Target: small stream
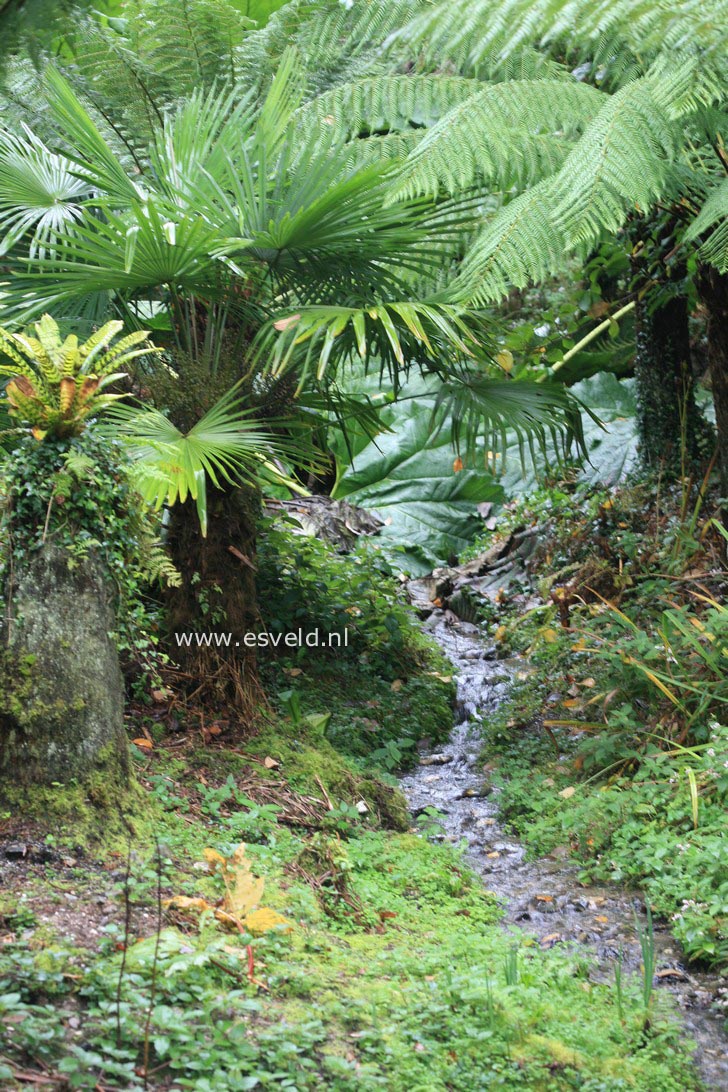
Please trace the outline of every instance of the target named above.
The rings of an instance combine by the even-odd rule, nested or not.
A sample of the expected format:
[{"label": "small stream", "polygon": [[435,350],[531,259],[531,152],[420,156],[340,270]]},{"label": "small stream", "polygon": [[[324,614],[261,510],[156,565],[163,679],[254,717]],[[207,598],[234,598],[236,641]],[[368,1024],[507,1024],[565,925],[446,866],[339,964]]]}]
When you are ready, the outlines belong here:
[{"label": "small stream", "polygon": [[[443,812],[444,838],[454,843],[466,842],[469,862],[503,903],[505,928],[513,932],[521,930],[537,938],[542,948],[564,943],[586,948],[594,961],[593,978],[613,979],[614,967],[622,950],[624,970],[640,972],[641,956],[634,918],[645,924],[644,903],[637,893],[610,886],[584,886],[578,879],[578,866],[558,854],[527,862],[525,848],[499,825],[497,800],[478,756],[482,746],[478,724],[505,699],[513,673],[523,664],[496,659],[475,626],[437,610],[424,623],[453,664],[457,679],[457,722],[446,744],[433,753],[421,753],[419,766],[402,779],[402,788],[414,815],[431,805]],[[677,942],[665,927],[656,922],[657,970],[655,984],[674,993],[686,1028],[697,1044],[696,1065],[708,1090],[728,1089],[728,1037],[724,1031],[725,1009],[722,1015],[714,1003],[727,1005],[728,989],[724,978],[690,969]]]}]

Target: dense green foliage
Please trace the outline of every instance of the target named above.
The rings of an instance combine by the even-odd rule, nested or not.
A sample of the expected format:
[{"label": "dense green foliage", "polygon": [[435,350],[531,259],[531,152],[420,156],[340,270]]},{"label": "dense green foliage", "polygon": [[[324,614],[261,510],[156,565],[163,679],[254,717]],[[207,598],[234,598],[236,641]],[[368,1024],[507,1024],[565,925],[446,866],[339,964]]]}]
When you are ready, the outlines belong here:
[{"label": "dense green foliage", "polygon": [[[48,543],[63,547],[70,568],[91,552],[102,557],[114,588],[136,778],[123,797],[97,779],[12,792],[0,820],[7,890],[0,899],[0,1084],[89,1089],[383,1089],[408,1092],[509,1088],[683,1092],[700,1086],[670,1000],[656,992],[651,911],[669,924],[687,957],[719,969],[728,962],[725,818],[728,795],[726,537],[714,472],[728,481],[728,219],[725,0],[658,4],[635,0],[116,0],[52,4],[38,33],[37,3],[1,6],[5,54],[0,61],[0,364],[9,423],[0,460],[0,580],[10,601],[14,575]],[[396,778],[421,761],[468,806],[483,793],[533,853],[574,858],[582,881],[614,882],[642,892],[649,912],[638,973],[551,936],[504,931],[498,904],[430,807],[410,814]],[[459,558],[482,561],[477,582],[447,569],[413,587],[421,614],[430,588],[441,624],[476,623],[486,657],[520,657],[509,697],[482,721],[482,754],[430,754],[451,732],[456,687],[448,664],[407,607],[403,583]],[[373,510],[384,525],[348,552],[291,530],[285,515],[260,517],[261,503],[313,492]],[[707,356],[719,444],[694,407]],[[486,855],[489,818],[474,807],[467,820]],[[635,479],[637,430],[654,476]],[[487,783],[462,791],[463,769],[472,767]],[[672,303],[677,334],[655,336]]]}]

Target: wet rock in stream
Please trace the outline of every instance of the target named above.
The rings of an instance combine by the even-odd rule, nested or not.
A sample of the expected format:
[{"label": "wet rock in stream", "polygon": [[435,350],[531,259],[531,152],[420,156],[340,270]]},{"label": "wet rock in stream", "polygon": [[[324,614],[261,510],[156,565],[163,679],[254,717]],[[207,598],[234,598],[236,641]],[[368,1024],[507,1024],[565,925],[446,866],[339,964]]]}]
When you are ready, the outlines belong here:
[{"label": "wet rock in stream", "polygon": [[[596,980],[613,979],[615,965],[621,958],[626,971],[639,972],[642,957],[635,923],[645,924],[645,906],[639,894],[608,886],[586,886],[579,881],[577,866],[568,859],[568,848],[536,861],[526,861],[525,847],[507,835],[499,823],[497,799],[477,757],[480,749],[478,724],[506,698],[510,679],[525,665],[485,658],[486,649],[476,627],[458,621],[441,610],[433,610],[425,624],[453,664],[457,674],[457,721],[448,741],[433,754],[420,756],[420,764],[400,782],[415,817],[433,806],[442,813],[443,838],[455,844],[466,842],[466,853],[473,868],[483,876],[486,887],[503,902],[505,929],[522,930],[535,937],[543,949],[565,944],[584,949],[593,961],[591,976]],[[728,1089],[728,1039],[722,1026],[728,1007],[728,986],[720,976],[689,969],[677,942],[661,924],[655,923],[657,958],[656,986],[669,989],[676,997],[686,1029],[697,1043],[696,1064],[708,1089]]]}]

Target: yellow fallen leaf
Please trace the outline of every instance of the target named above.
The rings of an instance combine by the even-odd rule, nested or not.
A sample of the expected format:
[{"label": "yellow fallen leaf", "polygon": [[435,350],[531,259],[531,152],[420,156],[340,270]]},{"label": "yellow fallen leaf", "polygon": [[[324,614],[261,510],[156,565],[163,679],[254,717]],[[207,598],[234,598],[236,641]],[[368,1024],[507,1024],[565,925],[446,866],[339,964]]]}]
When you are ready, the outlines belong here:
[{"label": "yellow fallen leaf", "polygon": [[253,935],[261,935],[277,927],[285,927],[283,931],[290,932],[293,928],[292,923],[276,911],[270,908],[265,907],[253,911],[245,917],[243,924]]},{"label": "yellow fallen leaf", "polygon": [[201,897],[191,897],[179,895],[163,901],[163,906],[168,909],[189,910],[194,910],[202,912],[207,911],[214,911],[214,907],[205,899]]},{"label": "yellow fallen leaf", "polygon": [[255,877],[252,872],[251,865],[245,854],[245,844],[240,844],[229,859],[225,863],[223,874],[226,890],[224,909],[234,916],[242,919],[251,911],[257,907],[262,897],[266,881],[261,877]]},{"label": "yellow fallen leaf", "polygon": [[543,640],[547,643],[555,643],[558,639],[558,635],[556,631],[552,628],[546,628],[539,631]]},{"label": "yellow fallen leaf", "polygon": [[245,844],[240,844],[228,859],[214,849],[206,848],[203,855],[211,871],[221,871],[226,891],[221,908],[211,905],[206,899],[199,897],[176,896],[165,901],[165,907],[183,910],[211,911],[219,923],[229,930],[236,932],[247,931],[259,936],[278,925],[293,929],[292,923],[270,908],[259,906],[265,886],[264,878],[254,876],[252,866],[245,853]]},{"label": "yellow fallen leaf", "polygon": [[495,641],[500,643],[504,640],[507,634],[507,628],[503,625],[499,625],[495,631],[494,636]]}]

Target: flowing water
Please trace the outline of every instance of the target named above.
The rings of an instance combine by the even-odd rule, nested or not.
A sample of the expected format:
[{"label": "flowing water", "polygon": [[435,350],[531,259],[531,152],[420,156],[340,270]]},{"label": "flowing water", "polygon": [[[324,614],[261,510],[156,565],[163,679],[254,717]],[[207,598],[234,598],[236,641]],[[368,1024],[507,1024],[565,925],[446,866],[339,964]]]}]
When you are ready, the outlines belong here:
[{"label": "flowing water", "polygon": [[[478,724],[507,696],[510,680],[523,663],[496,660],[473,625],[453,620],[453,616],[435,610],[425,624],[453,664],[457,679],[457,722],[446,744],[433,753],[421,753],[419,766],[402,780],[403,790],[415,815],[432,805],[443,813],[444,838],[454,843],[466,842],[469,862],[503,903],[505,927],[514,932],[521,930],[536,937],[543,948],[567,943],[587,952],[593,961],[593,978],[612,978],[621,951],[625,970],[640,973],[641,954],[635,922],[645,925],[644,904],[639,894],[608,886],[586,886],[578,880],[578,867],[557,854],[534,861],[526,860],[525,848],[499,824],[496,794],[491,791],[481,754],[482,745]],[[728,1089],[728,1038],[724,1029],[728,992],[725,979],[689,968],[679,946],[667,929],[655,922],[657,965],[655,984],[674,993],[686,1028],[697,1044],[696,1062],[707,1089]]]}]

